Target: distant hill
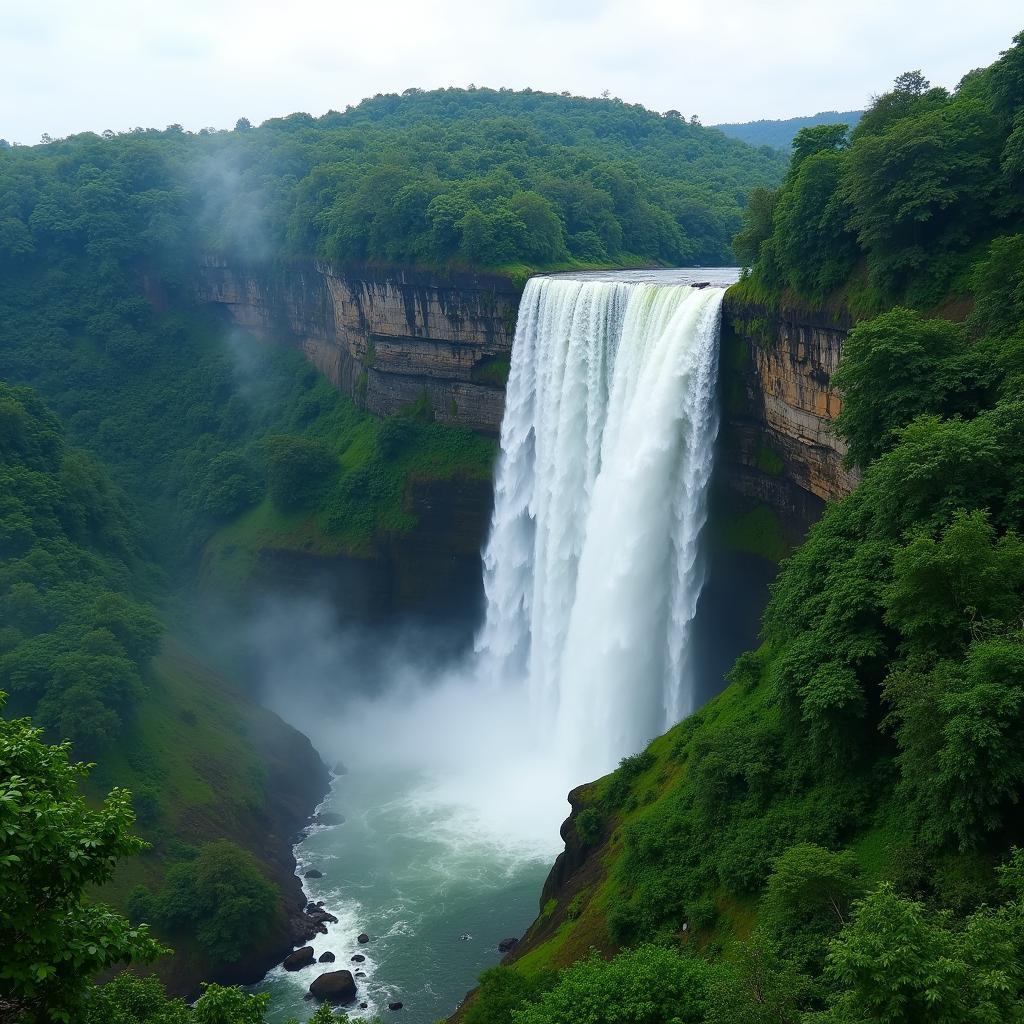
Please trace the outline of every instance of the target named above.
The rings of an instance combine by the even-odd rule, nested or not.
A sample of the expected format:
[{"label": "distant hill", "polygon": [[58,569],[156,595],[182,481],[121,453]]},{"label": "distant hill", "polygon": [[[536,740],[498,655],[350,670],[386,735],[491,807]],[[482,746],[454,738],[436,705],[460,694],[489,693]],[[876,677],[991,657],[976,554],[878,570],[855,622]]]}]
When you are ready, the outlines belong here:
[{"label": "distant hill", "polygon": [[808,116],[777,120],[762,120],[743,123],[728,123],[715,126],[728,136],[738,139],[754,146],[766,145],[778,149],[788,151],[797,132],[805,127],[828,123],[847,123],[852,129],[860,119],[862,111],[850,111],[844,112],[826,111]]}]

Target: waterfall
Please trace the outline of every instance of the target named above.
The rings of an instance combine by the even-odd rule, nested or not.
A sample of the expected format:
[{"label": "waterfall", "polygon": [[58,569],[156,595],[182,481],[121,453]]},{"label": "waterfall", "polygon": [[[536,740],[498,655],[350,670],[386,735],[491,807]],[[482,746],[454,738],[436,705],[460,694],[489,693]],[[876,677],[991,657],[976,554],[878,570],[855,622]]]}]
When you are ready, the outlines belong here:
[{"label": "waterfall", "polygon": [[503,421],[491,534],[483,557],[487,615],[476,644],[481,666],[501,686],[526,684],[535,737],[545,750],[555,751],[579,781],[601,774],[693,709],[692,682],[688,677],[687,640],[704,577],[697,541],[706,517],[706,497],[718,424],[715,396],[719,323],[723,290],[625,279],[534,278],[528,282],[520,306]]}]

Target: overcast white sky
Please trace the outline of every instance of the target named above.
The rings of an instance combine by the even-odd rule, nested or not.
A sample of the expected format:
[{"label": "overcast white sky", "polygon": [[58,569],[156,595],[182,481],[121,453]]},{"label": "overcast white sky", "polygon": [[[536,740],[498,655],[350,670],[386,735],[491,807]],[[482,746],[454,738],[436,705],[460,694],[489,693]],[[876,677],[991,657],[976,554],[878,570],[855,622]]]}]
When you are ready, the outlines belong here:
[{"label": "overcast white sky", "polygon": [[598,95],[602,90],[658,110],[676,108],[710,123],[858,108],[903,70],[920,67],[934,83],[953,86],[968,69],[990,63],[1024,25],[1024,7],[1016,0],[770,0],[503,0],[361,0],[0,0],[0,137],[27,143],[80,131],[168,125],[230,127],[243,114],[254,122],[300,110],[319,115],[378,92],[474,83]]}]

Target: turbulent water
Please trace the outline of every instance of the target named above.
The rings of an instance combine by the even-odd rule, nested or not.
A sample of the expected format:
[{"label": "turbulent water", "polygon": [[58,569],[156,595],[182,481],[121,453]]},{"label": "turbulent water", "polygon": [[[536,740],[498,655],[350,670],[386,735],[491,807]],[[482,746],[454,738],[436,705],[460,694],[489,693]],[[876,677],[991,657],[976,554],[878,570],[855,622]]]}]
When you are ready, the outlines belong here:
[{"label": "turbulent water", "polygon": [[510,686],[526,678],[535,731],[543,746],[556,750],[580,780],[601,774],[693,709],[693,689],[686,664],[687,638],[703,580],[697,540],[706,517],[706,493],[717,426],[715,393],[721,290],[655,282],[551,277],[531,279],[522,298],[512,360],[496,482],[493,530],[485,555],[486,622],[478,642],[484,670]]},{"label": "turbulent water", "polygon": [[[498,961],[497,941],[521,932],[537,912],[536,898],[555,851],[568,788],[604,773],[693,708],[697,695],[689,641],[704,575],[699,548],[717,424],[715,389],[722,287],[690,287],[688,280],[730,284],[731,272],[700,270],[543,277],[529,281],[520,306],[501,440],[491,535],[484,556],[486,615],[471,656],[460,664],[424,669],[422,638],[376,645],[376,669],[330,626],[310,632],[317,617],[306,608],[288,616],[278,607],[253,631],[278,711],[304,730],[328,759],[345,758],[352,772],[336,780],[326,806],[348,818],[343,825],[314,830],[295,848],[298,862],[325,872],[305,888],[340,919],[313,947],[337,954],[335,963],[290,974],[275,969],[260,987],[273,995],[271,1020],[307,1019],[312,1009],[302,998],[312,978],[325,969],[359,969],[359,997],[368,1009],[348,1008],[354,1017],[372,1016],[396,998],[404,1002],[403,1020],[424,1024],[449,1014],[483,968]],[[373,939],[365,948],[355,941],[364,929]]]}]

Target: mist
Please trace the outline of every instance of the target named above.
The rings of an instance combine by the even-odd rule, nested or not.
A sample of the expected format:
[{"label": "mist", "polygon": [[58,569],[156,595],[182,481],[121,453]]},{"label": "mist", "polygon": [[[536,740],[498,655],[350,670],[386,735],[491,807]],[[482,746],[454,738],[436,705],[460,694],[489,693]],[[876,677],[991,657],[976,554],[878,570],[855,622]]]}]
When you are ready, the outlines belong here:
[{"label": "mist", "polygon": [[542,748],[532,728],[525,686],[500,685],[484,676],[470,643],[476,624],[471,620],[448,626],[407,621],[377,627],[339,622],[336,607],[324,597],[277,595],[256,605],[240,626],[239,642],[263,703],[309,737],[328,765],[342,764],[352,773],[403,776],[412,787],[409,797],[423,809],[446,810],[454,832],[526,856],[548,856],[559,847],[559,824],[568,812],[566,793],[581,780],[570,778],[563,763]]}]

